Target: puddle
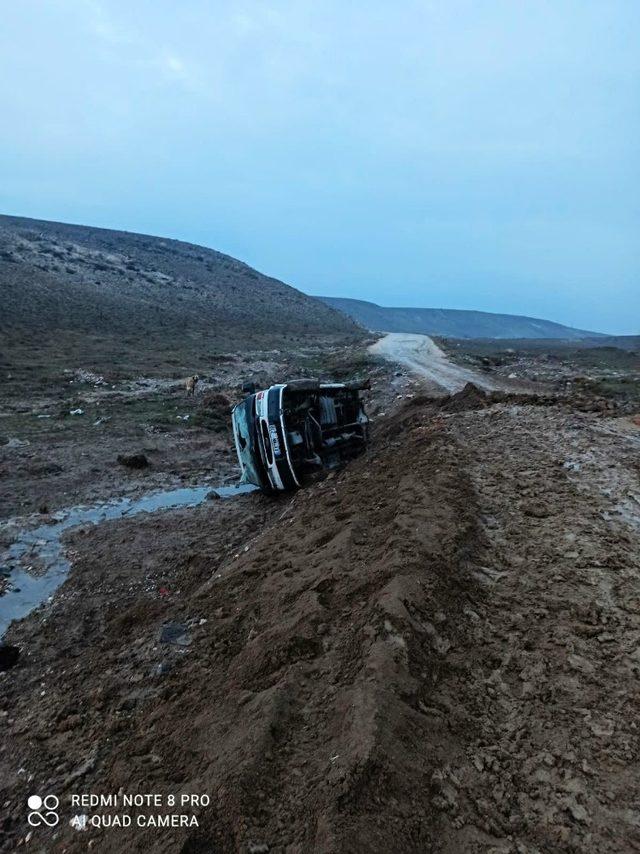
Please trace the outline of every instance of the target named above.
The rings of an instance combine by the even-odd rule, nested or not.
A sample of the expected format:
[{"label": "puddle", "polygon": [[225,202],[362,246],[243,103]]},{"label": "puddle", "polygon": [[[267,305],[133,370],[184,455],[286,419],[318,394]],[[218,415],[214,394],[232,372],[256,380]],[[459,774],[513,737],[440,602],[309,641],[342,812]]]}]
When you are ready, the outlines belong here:
[{"label": "puddle", "polygon": [[[18,533],[15,541],[4,554],[2,562],[5,573],[9,573],[11,585],[5,594],[0,597],[0,638],[4,635],[11,621],[25,616],[33,609],[47,600],[63,582],[70,568],[70,562],[66,559],[61,540],[62,534],[72,528],[90,524],[97,525],[105,521],[131,517],[141,513],[148,513],[162,510],[197,506],[214,493],[221,498],[228,498],[255,491],[256,487],[245,484],[228,486],[184,488],[153,493],[135,499],[125,498],[90,507],[77,506],[53,513],[53,522]],[[26,570],[31,563],[38,567],[38,575]]]}]

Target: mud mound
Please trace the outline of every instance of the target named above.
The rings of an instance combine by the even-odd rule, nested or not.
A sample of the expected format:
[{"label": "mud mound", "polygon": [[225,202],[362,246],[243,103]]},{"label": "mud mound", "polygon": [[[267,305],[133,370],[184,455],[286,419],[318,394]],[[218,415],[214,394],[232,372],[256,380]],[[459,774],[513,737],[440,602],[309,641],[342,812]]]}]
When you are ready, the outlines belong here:
[{"label": "mud mound", "polygon": [[[434,785],[430,777],[443,757],[445,726],[430,710],[432,685],[440,678],[441,657],[455,641],[457,621],[450,616],[462,611],[470,583],[469,562],[478,542],[472,491],[461,474],[460,449],[443,433],[420,425],[373,459],[363,460],[344,473],[294,497],[278,526],[258,540],[249,552],[216,572],[196,596],[197,607],[212,623],[186,670],[167,684],[166,697],[140,721],[120,750],[126,756],[153,724],[155,745],[187,773],[218,794],[216,809],[203,815],[203,826],[184,850],[201,850],[204,843],[228,851],[243,850],[250,839],[270,845],[269,850],[386,851],[423,849],[434,831],[427,816]],[[116,760],[109,771],[111,788],[126,784],[132,770]],[[416,811],[416,792],[423,805]],[[146,845],[138,835],[132,844]]]},{"label": "mud mound", "polygon": [[449,395],[442,400],[439,408],[443,411],[452,413],[470,410],[485,408],[490,405],[490,398],[483,390],[477,387],[474,383],[468,382],[462,390],[452,395]]},{"label": "mud mound", "polygon": [[503,400],[495,392],[489,395],[472,383],[467,383],[461,391],[444,397],[421,394],[409,399],[396,415],[392,418],[386,419],[377,425],[376,434],[379,440],[387,441],[398,435],[398,431],[410,430],[416,427],[438,429],[441,423],[437,416],[443,412],[453,414],[466,411],[485,408]]},{"label": "mud mound", "polygon": [[[177,790],[209,792],[213,805],[199,812],[200,828],[163,830],[161,845],[157,832],[135,829],[100,834],[99,851],[248,851],[251,845],[268,845],[270,852],[345,851],[425,851],[432,843],[439,819],[431,803],[442,787],[434,775],[455,747],[442,712],[434,708],[434,698],[450,666],[451,649],[466,644],[463,611],[476,587],[470,567],[480,544],[473,492],[465,476],[464,453],[447,432],[427,420],[406,426],[401,413],[390,440],[340,474],[282,501],[275,523],[244,550],[222,563],[194,558],[170,618],[190,627],[188,649],[162,677],[139,674],[136,694],[146,698],[123,706],[122,696],[101,692],[99,668],[86,667],[87,691],[98,690],[101,724],[109,739],[100,743],[100,760],[83,777],[83,790],[96,791],[136,790],[169,793]],[[130,660],[159,635],[158,611],[133,605],[135,619],[129,621],[125,610],[102,626],[102,644],[116,660]],[[86,850],[87,837],[62,827],[61,836],[68,852]],[[122,639],[122,623],[135,626],[140,642]],[[76,744],[87,741],[76,731]]]}]

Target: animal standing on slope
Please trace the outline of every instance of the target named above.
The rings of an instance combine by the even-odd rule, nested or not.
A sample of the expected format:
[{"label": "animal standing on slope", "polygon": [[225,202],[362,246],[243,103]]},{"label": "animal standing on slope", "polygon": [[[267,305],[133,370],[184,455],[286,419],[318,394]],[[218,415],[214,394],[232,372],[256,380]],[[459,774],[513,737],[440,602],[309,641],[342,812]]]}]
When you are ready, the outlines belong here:
[{"label": "animal standing on slope", "polygon": [[199,375],[194,375],[187,378],[185,384],[186,392],[187,396],[191,395],[191,397],[195,395],[196,384],[198,383],[199,379]]}]

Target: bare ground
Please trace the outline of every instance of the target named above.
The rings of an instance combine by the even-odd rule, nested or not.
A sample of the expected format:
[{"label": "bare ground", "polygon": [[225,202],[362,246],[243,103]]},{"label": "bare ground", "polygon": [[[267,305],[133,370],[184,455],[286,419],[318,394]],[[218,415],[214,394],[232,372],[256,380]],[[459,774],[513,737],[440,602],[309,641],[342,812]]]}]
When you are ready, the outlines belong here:
[{"label": "bare ground", "polygon": [[[638,704],[640,604],[640,431],[634,419],[573,410],[569,402],[465,392],[442,401],[422,396],[398,376],[400,394],[415,394],[394,411],[390,395],[372,408],[388,412],[376,425],[371,452],[338,475],[278,502],[254,495],[148,518],[116,522],[71,535],[73,571],[50,605],[12,627],[8,639],[23,650],[19,663],[4,675],[0,722],[6,733],[0,758],[0,800],[4,805],[2,850],[68,851],[241,852],[613,852],[640,850],[638,736],[634,712]],[[71,830],[69,796],[74,792],[209,793],[211,806],[196,810],[198,828]],[[39,828],[26,844],[25,798],[34,791],[53,791],[63,800],[64,820],[55,831]],[[159,641],[167,621],[187,626],[186,647]]]}]

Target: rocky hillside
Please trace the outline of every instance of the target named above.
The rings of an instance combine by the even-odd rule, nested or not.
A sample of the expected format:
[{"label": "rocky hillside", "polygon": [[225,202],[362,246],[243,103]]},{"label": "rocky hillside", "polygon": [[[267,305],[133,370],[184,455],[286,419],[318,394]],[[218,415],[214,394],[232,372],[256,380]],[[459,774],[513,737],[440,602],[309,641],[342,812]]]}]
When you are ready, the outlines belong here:
[{"label": "rocky hillside", "polygon": [[348,335],[359,334],[354,323],[344,315],[278,280],[265,276],[236,259],[210,249],[178,241],[124,232],[0,215],[0,330],[11,335],[38,339],[42,336],[76,334],[131,338],[149,335],[173,338],[203,332],[209,341],[242,347],[248,340],[266,343],[283,336]]},{"label": "rocky hillside", "polygon": [[478,311],[423,308],[404,308],[384,307],[365,301],[335,297],[318,298],[327,305],[339,309],[369,330],[378,331],[426,334],[458,338],[523,338],[576,340],[597,336],[597,333],[571,328],[555,322],[523,316],[491,313]]}]

